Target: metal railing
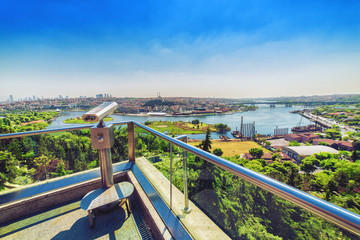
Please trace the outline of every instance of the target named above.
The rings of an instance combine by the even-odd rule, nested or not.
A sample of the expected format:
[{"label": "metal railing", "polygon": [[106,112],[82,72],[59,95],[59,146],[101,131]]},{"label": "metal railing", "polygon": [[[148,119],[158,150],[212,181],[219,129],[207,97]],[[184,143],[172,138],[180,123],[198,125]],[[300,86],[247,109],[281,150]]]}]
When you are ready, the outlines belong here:
[{"label": "metal railing", "polygon": [[[134,121],[126,121],[122,122],[112,123],[114,125],[123,125],[127,124],[128,128],[128,141],[129,161],[135,161],[135,142],[134,127],[136,126],[149,132],[170,143],[170,152],[172,152],[172,145],[177,146],[184,150],[196,156],[217,166],[222,169],[235,175],[292,203],[307,210],[312,213],[319,216],[328,221],[356,235],[360,236],[360,216],[354,213],[325,201],[266,176],[258,173],[202,150],[192,146],[176,138],[173,138]],[[58,129],[34,131],[29,132],[5,134],[0,135],[0,139],[4,139],[36,135],[48,133],[77,130],[93,127],[95,125],[86,125],[79,127],[74,127]],[[189,212],[190,208],[187,196],[187,182],[186,161],[186,157],[184,154],[184,186],[185,204],[184,208],[185,212]],[[170,164],[173,162],[171,157]],[[172,175],[170,179],[172,183]]]}]

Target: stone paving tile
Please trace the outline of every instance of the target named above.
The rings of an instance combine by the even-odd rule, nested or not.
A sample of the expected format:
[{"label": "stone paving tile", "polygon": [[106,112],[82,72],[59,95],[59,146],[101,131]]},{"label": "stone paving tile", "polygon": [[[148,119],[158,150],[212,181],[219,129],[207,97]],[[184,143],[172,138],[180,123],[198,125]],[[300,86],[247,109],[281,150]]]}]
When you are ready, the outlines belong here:
[{"label": "stone paving tile", "polygon": [[78,201],[23,219],[0,228],[0,239],[51,239],[58,240],[63,239],[67,240],[72,239],[141,239],[139,234],[132,214],[128,217],[126,212],[123,208],[118,207],[107,213],[102,213],[97,215],[95,225],[92,229],[89,226],[87,211],[82,210],[80,207],[80,201]]}]

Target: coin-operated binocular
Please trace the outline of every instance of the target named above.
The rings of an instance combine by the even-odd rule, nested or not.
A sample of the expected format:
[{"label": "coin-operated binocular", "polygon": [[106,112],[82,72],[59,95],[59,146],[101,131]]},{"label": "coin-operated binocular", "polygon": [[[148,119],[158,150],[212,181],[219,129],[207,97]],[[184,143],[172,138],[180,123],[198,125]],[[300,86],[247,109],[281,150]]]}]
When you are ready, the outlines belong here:
[{"label": "coin-operated binocular", "polygon": [[91,128],[91,134],[92,148],[99,150],[99,158],[101,175],[102,185],[105,188],[110,188],[113,184],[113,172],[111,154],[111,148],[114,143],[114,129],[112,124],[105,125],[104,118],[113,113],[117,109],[118,104],[114,102],[105,102],[89,111],[82,116],[82,119],[87,122],[99,122],[97,125]]},{"label": "coin-operated binocular", "polygon": [[99,122],[99,124],[104,125],[103,119],[114,112],[118,106],[119,105],[115,102],[106,102],[92,109],[86,113],[82,116],[82,119],[87,122]]}]

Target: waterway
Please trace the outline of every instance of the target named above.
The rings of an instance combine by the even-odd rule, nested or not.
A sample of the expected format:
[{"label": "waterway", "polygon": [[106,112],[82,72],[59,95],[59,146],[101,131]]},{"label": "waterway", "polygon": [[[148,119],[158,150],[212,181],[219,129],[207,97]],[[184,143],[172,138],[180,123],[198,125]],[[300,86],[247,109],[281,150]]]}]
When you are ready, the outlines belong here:
[{"label": "waterway", "polygon": [[[146,121],[190,121],[198,119],[202,122],[209,124],[224,123],[231,127],[231,131],[227,132],[226,134],[212,133],[212,139],[218,139],[221,134],[233,138],[231,134],[232,131],[240,128],[241,117],[243,117],[243,123],[251,123],[255,121],[255,128],[257,133],[264,134],[274,134],[274,130],[276,127],[281,128],[288,128],[291,134],[291,128],[300,124],[305,125],[312,123],[309,120],[297,114],[290,113],[290,111],[301,109],[297,107],[290,108],[277,104],[275,108],[270,108],[269,105],[259,105],[259,109],[255,111],[244,112],[229,114],[224,114],[201,116],[164,117],[131,116],[117,115],[110,115],[114,118],[112,122],[128,121],[131,120],[143,123]],[[78,126],[82,124],[68,124],[62,123],[64,119],[80,117],[86,112],[72,111],[63,111],[61,115],[52,122],[48,127],[49,129]],[[195,134],[190,136],[191,139],[204,139],[204,134]]]}]

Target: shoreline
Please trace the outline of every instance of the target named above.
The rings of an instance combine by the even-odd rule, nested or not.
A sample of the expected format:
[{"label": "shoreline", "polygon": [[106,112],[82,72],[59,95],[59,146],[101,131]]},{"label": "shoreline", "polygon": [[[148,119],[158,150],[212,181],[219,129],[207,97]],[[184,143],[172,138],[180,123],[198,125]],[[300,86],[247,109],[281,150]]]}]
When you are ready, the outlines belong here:
[{"label": "shoreline", "polygon": [[[199,116],[203,116],[220,115],[231,115],[231,114],[244,112],[246,111],[234,111],[230,112],[220,113],[215,113],[197,114],[191,114],[175,115],[167,114],[160,117],[186,117]],[[132,116],[141,117],[158,117],[160,116],[155,116],[147,115],[147,113],[132,114],[130,113],[113,113],[112,115]]]}]

